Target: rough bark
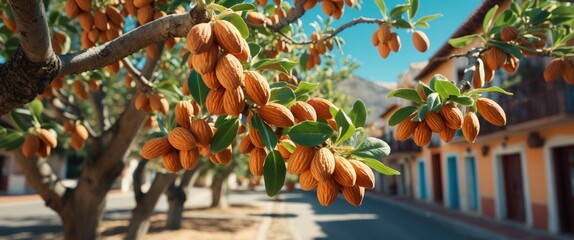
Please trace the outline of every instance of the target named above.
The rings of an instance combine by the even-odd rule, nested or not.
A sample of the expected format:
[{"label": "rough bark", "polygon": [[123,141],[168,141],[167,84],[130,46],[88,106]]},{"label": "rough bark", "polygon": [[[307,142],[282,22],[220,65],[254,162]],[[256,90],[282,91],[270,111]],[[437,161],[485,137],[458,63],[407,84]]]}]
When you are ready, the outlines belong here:
[{"label": "rough bark", "polygon": [[223,171],[218,172],[213,175],[211,189],[212,197],[212,201],[210,207],[215,208],[228,208],[227,193],[227,180],[229,176],[233,171],[235,167],[235,162],[233,162],[224,167]]}]

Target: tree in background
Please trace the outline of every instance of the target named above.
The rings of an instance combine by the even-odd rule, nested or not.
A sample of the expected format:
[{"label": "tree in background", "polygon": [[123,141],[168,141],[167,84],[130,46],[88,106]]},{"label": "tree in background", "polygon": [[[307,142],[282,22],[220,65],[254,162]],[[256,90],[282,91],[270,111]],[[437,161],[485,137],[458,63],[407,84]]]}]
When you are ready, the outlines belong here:
[{"label": "tree in background", "polygon": [[[23,0],[7,3],[1,0],[3,24],[1,42],[3,57],[10,60],[0,66],[0,114],[4,116],[0,146],[19,154],[18,161],[32,186],[61,217],[67,239],[95,239],[107,192],[124,167],[124,158],[144,124],[147,128],[141,154],[145,159],[158,159],[169,173],[195,169],[202,157],[208,159],[225,173],[232,171],[235,164],[233,143],[240,134],[239,152],[249,155],[249,167],[251,174],[264,177],[267,194],[272,196],[278,193],[284,184],[286,172],[298,174],[301,187],[305,190],[317,189],[318,202],[326,206],[333,202],[340,191],[352,205],[360,205],[366,188],[374,188],[374,169],[385,174],[399,174],[378,161],[391,151],[384,141],[366,136],[364,127],[367,111],[360,99],[347,108],[335,101],[331,85],[346,77],[356,66],[345,67],[349,60],[334,59],[330,51],[341,47],[343,40],[336,35],[358,24],[374,24],[378,26],[371,39],[383,59],[400,50],[401,42],[395,31],[402,29],[412,32],[413,47],[422,52],[428,50],[429,40],[421,30],[438,14],[415,19],[419,1],[412,0],[388,10],[382,0],[375,0],[383,16],[379,19],[357,18],[334,29],[331,22],[340,18],[346,8],[360,6],[356,1],[300,0],[293,3],[280,1],[247,3],[239,0],[193,1],[190,9],[187,1],[136,0],[114,1],[68,0],[64,2]],[[450,40],[454,46],[464,46],[477,37],[485,44],[461,56],[470,58],[463,84],[458,86],[438,75],[429,85],[419,84],[417,89],[400,89],[388,95],[409,99],[416,104],[396,111],[390,121],[391,125],[398,124],[397,139],[405,139],[412,135],[419,146],[428,144],[432,130],[448,141],[459,127],[471,143],[479,132],[476,110],[492,124],[505,124],[504,111],[494,102],[481,97],[481,93],[491,91],[506,92],[499,87],[481,88],[496,68],[515,69],[522,55],[533,54],[558,57],[546,68],[545,79],[550,80],[561,74],[571,83],[574,69],[568,42],[572,37],[572,6],[568,3],[549,1],[526,1],[521,5],[512,2],[510,9],[495,17],[496,7],[484,19],[484,33]],[[52,150],[84,152],[85,159],[77,187],[64,187],[45,160]],[[319,5],[330,18],[313,24],[315,31],[311,34],[304,33],[298,20],[308,10]],[[544,42],[549,36],[553,39],[550,48]],[[463,119],[461,105],[467,113]],[[26,108],[16,108],[27,102]],[[223,188],[215,185],[215,192]]]}]

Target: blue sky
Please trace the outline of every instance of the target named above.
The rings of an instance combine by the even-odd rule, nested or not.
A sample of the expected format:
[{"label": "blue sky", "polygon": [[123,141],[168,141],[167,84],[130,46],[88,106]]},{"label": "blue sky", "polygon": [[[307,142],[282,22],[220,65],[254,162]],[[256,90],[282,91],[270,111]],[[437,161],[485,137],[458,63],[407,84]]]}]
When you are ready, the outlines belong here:
[{"label": "blue sky", "polygon": [[[370,41],[372,33],[376,30],[377,24],[359,24],[342,32],[340,36],[344,38],[346,43],[343,47],[344,56],[350,55],[362,65],[355,73],[357,75],[368,80],[374,81],[397,82],[397,75],[407,70],[411,63],[425,61],[437,51],[480,4],[481,0],[420,0],[419,9],[415,18],[436,13],[440,13],[444,16],[430,22],[430,29],[420,29],[426,33],[430,41],[430,48],[424,53],[418,52],[412,45],[411,34],[402,29],[397,30],[402,42],[401,50],[397,53],[393,53],[386,59],[382,59],[379,55],[376,47],[372,46]],[[361,11],[346,7],[343,17],[332,25],[336,27],[361,16],[372,18],[381,18],[380,12],[373,0],[363,0]],[[316,19],[317,14],[326,17],[322,12],[320,3],[311,11],[306,13],[302,19],[307,24]],[[388,10],[399,4],[406,3],[406,0],[385,0]]]}]

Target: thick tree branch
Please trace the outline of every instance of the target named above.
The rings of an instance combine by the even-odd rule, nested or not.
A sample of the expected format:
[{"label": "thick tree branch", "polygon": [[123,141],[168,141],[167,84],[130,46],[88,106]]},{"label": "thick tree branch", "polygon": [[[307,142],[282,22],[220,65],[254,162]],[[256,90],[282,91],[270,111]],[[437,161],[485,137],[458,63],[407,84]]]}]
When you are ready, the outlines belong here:
[{"label": "thick tree branch", "polygon": [[178,37],[185,37],[190,28],[196,24],[209,21],[208,13],[204,10],[197,10],[193,9],[190,13],[169,15],[139,27],[107,43],[78,52],[61,56],[63,66],[60,74],[64,75],[84,72],[90,70],[101,68],[116,62],[137,51],[151,44],[163,41],[169,38]]},{"label": "thick tree branch", "polygon": [[145,78],[139,70],[126,58],[125,58],[121,60],[123,63],[127,72],[135,79],[138,87],[142,92],[148,92],[152,90],[153,86],[153,85],[149,80]]},{"label": "thick tree branch", "polygon": [[338,34],[342,32],[344,30],[355,25],[363,23],[376,23],[380,24],[385,22],[384,21],[379,19],[369,18],[359,17],[347,23],[342,25],[333,31],[328,35],[316,40],[306,41],[296,41],[290,38],[284,34],[285,33],[280,32],[281,35],[287,39],[290,44],[299,45],[305,45],[312,44],[324,41],[334,37]]},{"label": "thick tree branch", "polygon": [[306,10],[305,10],[304,6],[307,1],[308,0],[300,0],[294,9],[294,11],[289,14],[284,18],[275,24],[271,25],[267,27],[273,31],[277,32],[284,27],[294,22],[302,16],[303,16]]},{"label": "thick tree branch", "polygon": [[46,20],[44,4],[42,0],[10,0],[10,5],[13,13],[16,26],[20,35],[20,44],[27,58],[34,63],[45,63],[49,60],[54,58],[54,53],[51,46],[48,25]]},{"label": "thick tree branch", "polygon": [[474,48],[469,51],[466,54],[468,61],[467,67],[465,68],[463,77],[462,79],[459,83],[459,87],[464,89],[463,90],[467,90],[469,89],[465,89],[469,87],[473,79],[474,73],[477,69],[476,68],[480,54],[482,49],[480,48]]}]

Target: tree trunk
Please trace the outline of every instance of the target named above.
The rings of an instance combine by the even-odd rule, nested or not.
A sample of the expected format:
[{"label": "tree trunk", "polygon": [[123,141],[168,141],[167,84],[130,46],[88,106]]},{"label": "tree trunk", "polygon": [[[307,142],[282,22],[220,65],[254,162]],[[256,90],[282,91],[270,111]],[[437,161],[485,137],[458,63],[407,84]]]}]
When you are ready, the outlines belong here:
[{"label": "tree trunk", "polygon": [[168,199],[168,206],[166,226],[164,226],[168,229],[175,230],[181,228],[181,222],[183,218],[184,206],[185,202],[186,202],[189,189],[189,185],[194,183],[197,179],[201,170],[206,165],[202,165],[198,166],[192,170],[185,172],[181,178],[178,185],[174,180],[166,192]]},{"label": "tree trunk", "polygon": [[221,170],[215,173],[212,180],[211,190],[212,192],[212,197],[211,208],[228,208],[227,193],[227,180],[229,176],[233,171],[235,167],[235,161],[228,164]]},{"label": "tree trunk", "polygon": [[98,239],[98,232],[97,230],[103,214],[105,205],[105,200],[103,201],[92,201],[85,203],[74,201],[68,202],[70,203],[60,215],[63,223],[64,231],[64,239]]}]

